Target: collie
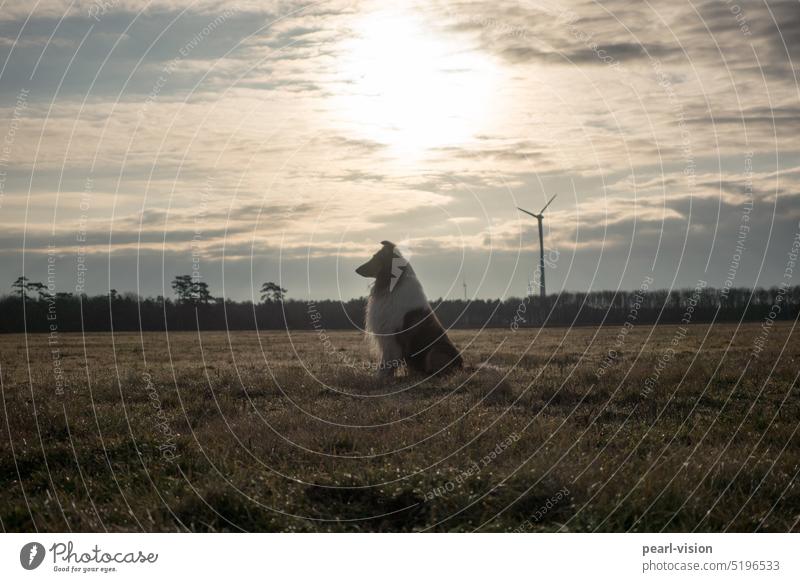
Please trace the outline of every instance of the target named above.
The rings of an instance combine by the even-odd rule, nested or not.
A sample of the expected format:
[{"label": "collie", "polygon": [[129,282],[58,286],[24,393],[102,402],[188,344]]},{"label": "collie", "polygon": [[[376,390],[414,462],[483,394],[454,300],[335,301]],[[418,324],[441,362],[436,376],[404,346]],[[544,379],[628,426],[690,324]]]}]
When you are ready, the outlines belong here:
[{"label": "collie", "polygon": [[431,308],[413,268],[393,243],[383,240],[381,249],[367,262],[356,269],[356,273],[364,277],[375,279],[366,308],[366,331],[379,358],[379,376],[390,377],[404,364],[409,370],[428,375],[442,374],[463,367],[463,362],[459,351],[449,339],[446,332]]}]

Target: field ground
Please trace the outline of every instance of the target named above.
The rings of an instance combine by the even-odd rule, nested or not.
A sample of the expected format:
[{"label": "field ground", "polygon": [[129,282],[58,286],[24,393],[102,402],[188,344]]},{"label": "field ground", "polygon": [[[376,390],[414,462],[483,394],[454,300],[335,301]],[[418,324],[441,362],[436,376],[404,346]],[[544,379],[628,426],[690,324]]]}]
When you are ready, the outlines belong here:
[{"label": "field ground", "polygon": [[[0,518],[3,530],[76,531],[475,531],[787,531],[800,529],[798,365],[800,334],[790,326],[708,325],[643,327],[621,334],[621,327],[461,331],[451,334],[472,366],[489,359],[498,369],[467,370],[441,380],[402,377],[381,386],[367,368],[368,348],[357,333],[233,332],[59,335],[51,347],[47,335],[0,335],[0,370],[3,406],[0,415]],[[754,358],[754,344],[764,349]]]}]

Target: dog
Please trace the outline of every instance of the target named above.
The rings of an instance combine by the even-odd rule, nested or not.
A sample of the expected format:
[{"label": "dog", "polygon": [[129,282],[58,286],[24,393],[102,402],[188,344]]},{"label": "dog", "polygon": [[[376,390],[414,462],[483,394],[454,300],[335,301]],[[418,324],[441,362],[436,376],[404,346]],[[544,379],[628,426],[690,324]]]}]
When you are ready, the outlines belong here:
[{"label": "dog", "polygon": [[356,269],[356,273],[364,277],[375,279],[366,307],[365,328],[380,359],[378,373],[380,377],[392,377],[404,363],[409,370],[429,376],[443,375],[463,367],[462,356],[451,340],[430,306],[422,287],[413,269],[394,244],[383,240],[381,249],[367,262]]}]

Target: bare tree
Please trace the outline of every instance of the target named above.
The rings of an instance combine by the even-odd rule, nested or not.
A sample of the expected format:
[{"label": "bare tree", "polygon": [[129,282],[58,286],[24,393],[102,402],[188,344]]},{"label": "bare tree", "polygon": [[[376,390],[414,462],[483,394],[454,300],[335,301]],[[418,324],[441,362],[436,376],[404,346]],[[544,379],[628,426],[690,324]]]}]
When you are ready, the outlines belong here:
[{"label": "bare tree", "polygon": [[215,299],[211,294],[207,283],[200,281],[196,281],[189,275],[182,275],[176,276],[171,285],[177,296],[180,303],[197,305],[200,304],[206,305]]},{"label": "bare tree", "polygon": [[27,297],[29,291],[38,293],[40,299],[49,295],[46,285],[45,285],[40,282],[32,282],[25,276],[19,276],[11,286],[20,297],[23,298]]},{"label": "bare tree", "polygon": [[261,288],[261,301],[266,303],[283,301],[288,289],[286,289],[281,287],[277,284],[273,282],[265,282]]},{"label": "bare tree", "polygon": [[191,303],[192,295],[192,290],[193,284],[191,275],[181,275],[175,277],[171,284],[171,286],[177,296],[179,303]]}]

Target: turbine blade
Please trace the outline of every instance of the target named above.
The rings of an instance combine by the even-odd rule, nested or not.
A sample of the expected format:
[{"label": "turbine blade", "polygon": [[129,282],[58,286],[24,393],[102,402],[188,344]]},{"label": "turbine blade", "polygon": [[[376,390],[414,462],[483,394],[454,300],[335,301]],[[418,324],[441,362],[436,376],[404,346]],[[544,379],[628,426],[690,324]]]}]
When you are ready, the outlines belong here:
[{"label": "turbine blade", "polygon": [[517,207],[517,209],[535,218],[539,218],[538,217],[537,215],[530,212],[519,207]]},{"label": "turbine blade", "polygon": [[539,214],[543,214],[543,213],[548,206],[550,205],[557,195],[558,194],[554,194],[549,200],[546,204],[542,209]]}]

